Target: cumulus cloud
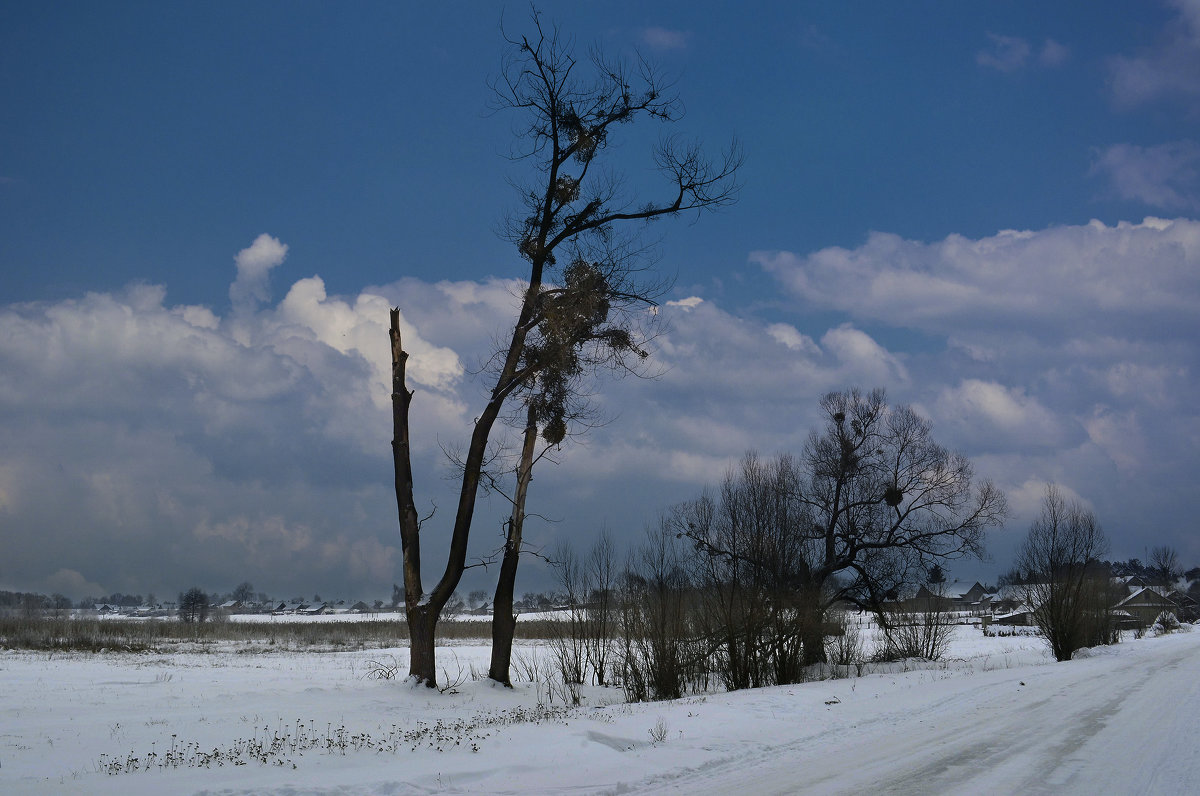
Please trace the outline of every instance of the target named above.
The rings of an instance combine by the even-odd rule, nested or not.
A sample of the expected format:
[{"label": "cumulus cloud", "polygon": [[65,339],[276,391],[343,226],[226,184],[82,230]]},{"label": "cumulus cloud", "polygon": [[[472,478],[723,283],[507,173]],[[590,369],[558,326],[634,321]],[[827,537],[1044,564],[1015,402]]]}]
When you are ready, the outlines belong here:
[{"label": "cumulus cloud", "polygon": [[[805,255],[763,251],[750,256],[794,296],[797,316],[813,311],[842,313],[891,355],[877,360],[892,368],[891,397],[912,403],[933,421],[939,440],[966,452],[1004,488],[1016,490],[1053,480],[1090,500],[1115,538],[1116,549],[1137,553],[1137,536],[1150,514],[1165,528],[1188,501],[1189,474],[1199,468],[1200,412],[1190,399],[1200,386],[1200,221],[1148,219],[1139,224],[1090,224],[1023,231],[1010,230],[974,240],[956,234],[930,244],[876,232],[859,248],[829,248]],[[780,342],[798,341],[800,332],[772,326],[769,333]],[[1172,540],[1200,558],[1200,546],[1177,535]],[[834,329],[817,338],[825,355]],[[894,341],[915,333],[918,340],[901,346]]]},{"label": "cumulus cloud", "polygon": [[1169,0],[1176,13],[1154,44],[1135,55],[1118,55],[1109,60],[1110,87],[1114,103],[1120,108],[1129,109],[1148,103],[1168,100],[1180,102],[1192,111],[1200,110],[1200,0]]},{"label": "cumulus cloud", "polygon": [[[924,243],[876,233],[859,248],[753,255],[785,287],[768,320],[685,295],[658,308],[664,331],[653,342],[654,379],[604,380],[590,396],[601,424],[540,469],[530,498],[538,513],[564,522],[531,522],[527,537],[539,546],[607,524],[626,542],[666,506],[694,496],[746,450],[799,452],[815,424],[821,394],[850,387],[886,387],[893,402],[912,404],[933,422],[936,439],[962,451],[1002,487],[1040,499],[1040,485],[1051,479],[1093,503],[1121,550],[1144,524],[1172,528],[1200,467],[1200,414],[1189,397],[1200,391],[1200,222],[1149,220],[1139,224],[1093,224]],[[511,281],[427,282],[409,278],[338,297],[316,276],[296,280],[276,303],[225,316],[206,307],[168,304],[164,287],[142,285],[55,302],[0,306],[0,438],[0,514],[6,526],[40,541],[8,552],[10,568],[45,589],[173,593],[191,585],[227,589],[246,578],[268,592],[317,589],[346,596],[386,596],[400,573],[390,466],[388,307],[400,306],[414,396],[413,437],[422,513],[441,505],[430,524],[427,560],[435,567],[455,496],[441,449],[460,446],[487,393],[486,377],[473,377],[511,321],[519,290]],[[505,506],[482,495],[472,556],[494,548]],[[1169,537],[1187,556],[1200,558],[1200,545]]]},{"label": "cumulus cloud", "polygon": [[1066,437],[1063,421],[1020,387],[1007,387],[996,382],[977,379],[964,379],[955,385],[942,387],[934,403],[932,414],[945,426],[954,428],[958,441],[971,444],[973,449],[990,452],[997,450],[1056,448],[1062,446]]},{"label": "cumulus cloud", "polygon": [[870,336],[848,324],[843,324],[837,328],[829,330],[821,339],[822,346],[842,363],[859,374],[858,383],[883,384],[902,384],[908,381],[908,375],[904,367],[897,357],[888,351]]},{"label": "cumulus cloud", "polygon": [[1091,168],[1092,174],[1106,178],[1117,196],[1123,199],[1139,201],[1151,206],[1167,210],[1200,210],[1200,146],[1194,141],[1186,140],[1146,147],[1129,144],[1116,144],[1098,152]]},{"label": "cumulus cloud", "polygon": [[237,279],[231,284],[229,294],[234,305],[239,306],[266,301],[270,298],[269,287],[269,272],[284,262],[289,248],[277,239],[265,233],[259,235],[250,246],[238,252],[235,256]]},{"label": "cumulus cloud", "polygon": [[872,233],[865,244],[853,250],[834,246],[803,257],[789,252],[754,252],[750,258],[774,276],[799,299],[817,306],[833,307],[855,317],[910,328],[942,332],[1003,327],[1024,331],[1045,325],[1062,329],[1070,321],[1076,331],[1111,331],[1115,326],[1142,334],[1156,329],[1171,333],[1182,325],[1190,326],[1200,311],[1200,281],[1196,274],[1200,256],[1200,222],[1183,219],[1171,221],[1149,218],[1139,224],[1121,223],[1109,227],[1100,222],[1035,231],[1005,231],[976,241],[955,234],[935,243],[911,241],[892,234]]},{"label": "cumulus cloud", "polygon": [[811,337],[803,334],[793,325],[781,323],[775,323],[767,326],[766,331],[774,339],[793,350],[804,352],[811,355],[820,355],[820,349]]},{"label": "cumulus cloud", "polygon": [[[12,552],[10,564],[32,583],[82,596],[83,592],[170,590],[193,585],[232,588],[218,578],[251,579],[262,588],[282,588],[295,579],[348,584],[347,571],[372,572],[371,588],[382,592],[394,576],[394,536],[388,503],[390,358],[387,347],[388,299],[368,292],[353,298],[328,296],[319,277],[297,281],[279,305],[258,309],[244,305],[235,322],[201,306],[168,306],[163,286],[140,285],[65,301],[0,306],[0,418],[0,447],[11,453],[0,468],[0,510],[13,532],[38,535],[39,543]],[[463,429],[462,366],[455,351],[429,342],[406,320],[405,341],[412,354],[409,371],[422,417],[413,430],[414,451],[425,473],[438,473],[442,455],[439,440]],[[236,286],[259,280],[281,260],[287,246],[262,238],[239,255]],[[170,571],[189,582],[152,582]],[[233,561],[244,571],[225,577]]]}]

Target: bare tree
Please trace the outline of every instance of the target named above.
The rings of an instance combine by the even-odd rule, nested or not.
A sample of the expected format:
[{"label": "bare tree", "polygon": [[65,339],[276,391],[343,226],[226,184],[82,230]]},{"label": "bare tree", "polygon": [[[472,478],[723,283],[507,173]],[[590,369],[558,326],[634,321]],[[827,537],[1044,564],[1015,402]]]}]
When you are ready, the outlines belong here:
[{"label": "bare tree", "polygon": [[203,622],[208,618],[209,610],[209,598],[207,594],[197,587],[193,587],[179,595],[179,615],[182,622],[197,623]]},{"label": "bare tree", "polygon": [[802,644],[810,614],[798,600],[798,586],[803,580],[804,513],[797,499],[800,489],[800,472],[795,459],[785,456],[768,461],[748,452],[735,468],[730,469],[715,494],[708,494],[677,508],[673,516],[677,532],[702,541],[698,543],[695,570],[703,606],[704,636],[709,640],[718,672],[729,689],[797,682],[802,672]]},{"label": "bare tree", "polygon": [[254,587],[248,580],[239,584],[232,593],[232,599],[245,604],[254,601],[255,597]]},{"label": "bare tree", "polygon": [[[931,425],[908,407],[888,407],[882,389],[865,395],[855,390],[827,394],[821,401],[826,427],[811,433],[790,486],[778,488],[772,499],[786,501],[788,522],[796,527],[795,536],[765,550],[789,551],[789,571],[781,575],[790,581],[795,616],[803,633],[803,665],[824,661],[825,612],[841,599],[877,612],[904,587],[917,583],[934,564],[968,556],[982,557],[985,529],[1000,524],[1006,512],[1005,496],[988,481],[976,482],[970,461],[960,454],[949,451],[933,441]],[[767,566],[758,553],[731,548],[712,527],[697,525],[680,530],[693,538],[702,552],[715,557],[744,557],[755,566]]]},{"label": "bare tree", "polygon": [[687,569],[686,552],[677,543],[677,535],[670,520],[664,516],[657,525],[647,527],[645,541],[630,556],[627,567],[621,578],[619,608],[620,636],[618,655],[622,684],[629,701],[678,698],[690,689],[696,689],[702,681],[700,667],[702,655],[696,644],[698,632],[692,621],[694,587]]},{"label": "bare tree", "polygon": [[[533,12],[533,36],[505,37],[511,49],[495,84],[497,110],[517,112],[521,119],[514,156],[531,164],[534,178],[519,189],[523,209],[508,222],[505,232],[529,267],[520,308],[506,346],[494,360],[494,382],[487,402],[477,416],[462,462],[461,484],[444,573],[430,592],[424,590],[421,568],[421,521],[415,505],[408,418],[413,395],[404,381],[407,352],[403,349],[396,308],[392,313],[394,468],[404,567],[404,603],[411,636],[410,677],[435,686],[434,643],[437,621],[464,572],[475,505],[493,428],[507,400],[525,390],[548,440],[562,440],[572,377],[590,361],[621,367],[628,355],[641,356],[634,312],[655,293],[637,280],[644,248],[637,243],[636,230],[645,222],[694,210],[723,207],[734,200],[741,154],[734,145],[716,162],[706,159],[699,147],[666,138],[654,157],[669,186],[664,200],[639,204],[622,194],[620,180],[597,164],[617,126],[645,117],[670,122],[681,116],[681,107],[652,68],[640,61],[635,71],[597,54],[591,60],[591,78],[585,78],[568,41]],[[496,615],[512,609],[497,594]],[[508,547],[520,554],[520,539],[511,539],[511,523]]]},{"label": "bare tree", "polygon": [[1176,581],[1182,577],[1183,569],[1176,550],[1169,546],[1156,546],[1150,550],[1150,563],[1149,568],[1153,573],[1159,584],[1164,590],[1164,595],[1172,590]]},{"label": "bare tree", "polygon": [[1057,661],[1069,661],[1075,650],[1097,643],[1111,643],[1113,638],[1109,579],[1099,560],[1108,551],[1108,542],[1093,513],[1075,501],[1066,499],[1056,485],[1047,485],[1040,516],[1033,524],[1017,555],[1017,566],[1025,583],[1020,588],[1042,635],[1050,645]]}]

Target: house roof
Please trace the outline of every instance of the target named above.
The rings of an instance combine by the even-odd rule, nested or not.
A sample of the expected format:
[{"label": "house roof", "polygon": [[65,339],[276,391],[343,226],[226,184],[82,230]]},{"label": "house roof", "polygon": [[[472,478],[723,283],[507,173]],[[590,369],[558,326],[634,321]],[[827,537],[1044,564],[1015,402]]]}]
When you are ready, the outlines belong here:
[{"label": "house roof", "polygon": [[1135,607],[1140,605],[1153,606],[1175,607],[1176,603],[1151,588],[1147,587],[1139,590],[1123,599],[1118,603],[1117,607]]}]

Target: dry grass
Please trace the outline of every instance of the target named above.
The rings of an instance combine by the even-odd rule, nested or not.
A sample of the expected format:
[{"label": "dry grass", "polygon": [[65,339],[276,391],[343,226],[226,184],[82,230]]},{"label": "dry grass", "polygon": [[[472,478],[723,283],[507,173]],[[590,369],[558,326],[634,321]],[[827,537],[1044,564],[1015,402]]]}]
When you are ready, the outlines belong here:
[{"label": "dry grass", "polygon": [[[393,620],[366,620],[359,622],[320,622],[279,620],[272,622],[214,622],[188,623],[175,620],[125,620],[114,618],[9,615],[0,617],[0,647],[9,650],[104,652],[148,652],[183,645],[198,651],[222,641],[246,645],[248,650],[255,652],[302,650],[333,652],[340,650],[373,650],[408,645],[408,626],[399,615]],[[479,641],[491,639],[492,622],[459,622],[450,620],[438,623],[438,639],[448,641]],[[555,622],[546,620],[517,622],[516,639],[544,639],[551,635]]]},{"label": "dry grass", "polygon": [[[218,643],[245,644],[248,651],[296,650],[335,651],[350,649],[379,649],[408,645],[408,627],[402,619],[325,622],[279,620],[267,623],[244,623],[227,621],[186,623],[171,619],[76,618],[61,616],[11,616],[0,616],[0,648],[51,651],[130,651],[134,652],[155,651],[185,645],[193,650],[202,650]],[[491,623],[484,621],[451,621],[438,623],[438,638],[445,641],[478,641],[491,639]],[[518,623],[515,636],[520,639],[546,638],[555,623],[545,620]]]}]

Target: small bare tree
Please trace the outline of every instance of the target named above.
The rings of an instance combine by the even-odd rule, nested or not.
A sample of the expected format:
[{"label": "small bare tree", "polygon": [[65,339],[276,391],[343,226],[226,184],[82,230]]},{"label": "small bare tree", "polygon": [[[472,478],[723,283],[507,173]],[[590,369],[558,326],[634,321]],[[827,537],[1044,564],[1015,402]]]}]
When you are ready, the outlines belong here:
[{"label": "small bare tree", "polygon": [[1163,589],[1164,596],[1174,588],[1174,584],[1182,577],[1183,569],[1176,550],[1172,547],[1163,545],[1152,548],[1150,552],[1150,558],[1149,569],[1153,572],[1159,586]]},{"label": "small bare tree", "polygon": [[193,587],[184,592],[180,593],[178,599],[180,619],[184,622],[193,623],[203,623],[209,616],[209,597],[204,591],[197,587]]},{"label": "small bare tree", "polygon": [[621,578],[619,615],[621,639],[618,654],[622,685],[630,701],[679,698],[691,688],[706,684],[693,616],[694,585],[688,572],[685,554],[676,543],[677,534],[667,518],[661,518],[658,524],[647,528],[645,541],[630,557],[627,567]]},{"label": "small bare tree", "polygon": [[1108,549],[1108,542],[1093,513],[1075,501],[1066,499],[1056,485],[1047,485],[1040,516],[1033,524],[1017,555],[1017,566],[1025,582],[1020,588],[1042,635],[1049,644],[1057,661],[1069,661],[1076,650],[1089,645],[1115,642],[1112,612],[1112,592],[1107,571],[1098,563]]}]

